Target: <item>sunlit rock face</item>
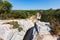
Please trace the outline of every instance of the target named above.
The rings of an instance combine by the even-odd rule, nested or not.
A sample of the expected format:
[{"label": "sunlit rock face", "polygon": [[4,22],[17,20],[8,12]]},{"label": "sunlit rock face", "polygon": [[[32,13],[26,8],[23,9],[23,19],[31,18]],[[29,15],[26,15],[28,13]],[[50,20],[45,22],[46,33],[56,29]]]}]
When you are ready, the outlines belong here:
[{"label": "sunlit rock face", "polygon": [[[22,19],[24,20],[0,20],[0,39],[7,40],[23,40],[23,38],[25,34],[28,29],[34,26],[33,22],[31,21],[33,20],[28,20],[30,19],[26,20]],[[17,28],[15,29],[10,29],[14,26],[9,24],[4,24],[2,23],[4,23],[12,21],[17,21],[21,28],[22,26],[23,29],[20,33]]]},{"label": "sunlit rock face", "polygon": [[9,30],[11,29],[8,29],[12,26],[8,24],[3,24],[1,25],[0,26],[0,37],[4,39],[5,40],[6,38],[6,37],[10,31]]},{"label": "sunlit rock face", "polygon": [[[23,40],[24,34],[25,36],[26,31],[32,27],[34,27],[34,22],[32,20],[28,19],[27,20],[23,19],[21,20],[10,20],[6,21],[8,20],[2,20],[4,21],[0,20],[0,39],[7,40]],[[33,29],[33,34],[34,36],[32,40],[57,40],[57,37],[56,36],[52,36],[49,31],[52,30],[50,28],[50,24],[48,22],[44,22],[38,21],[36,23],[38,29],[39,35],[40,36],[35,36],[37,35],[37,31],[36,33],[35,29]],[[4,24],[2,23],[9,22],[12,21],[17,21],[21,28],[22,26],[23,30],[19,32],[17,28],[16,29],[12,29],[10,28],[14,25],[7,24]]]},{"label": "sunlit rock face", "polygon": [[22,27],[24,31],[26,31],[30,28],[34,26],[34,22],[33,24],[32,20],[26,19],[28,20],[21,20],[17,23],[21,26],[19,27]]},{"label": "sunlit rock face", "polygon": [[[39,39],[39,37],[41,37],[40,39],[41,40],[41,38],[43,39],[44,38],[46,37],[44,35],[48,35],[49,34],[50,35],[50,32],[49,32],[51,29],[50,29],[50,24],[48,22],[41,22],[41,21],[38,21],[36,23],[39,34],[37,34],[36,30],[35,30],[35,27],[33,31],[33,35],[34,35],[34,37],[33,40],[35,40],[36,39],[36,40]],[[43,35],[43,37],[40,36]],[[37,37],[35,36],[38,35]],[[38,38],[37,37],[38,37]],[[37,39],[36,38],[37,38]]]},{"label": "sunlit rock face", "polygon": [[[58,37],[54,36],[51,35],[50,32],[49,32],[51,29],[50,29],[50,24],[48,22],[41,22],[41,21],[38,21],[36,23],[39,32],[39,36],[36,36],[37,35],[37,33],[35,29],[33,29],[33,35],[34,36],[32,40],[57,40]],[[34,27],[34,23],[31,20],[28,20],[26,21],[26,20],[21,20],[21,21],[19,21],[20,27],[22,27],[23,28],[23,31],[22,31],[24,33],[22,37],[23,38],[26,32],[25,31],[27,31],[29,28]],[[24,30],[26,30],[24,31]],[[31,25],[32,24],[32,25]]]},{"label": "sunlit rock face", "polygon": [[45,34],[49,34],[50,29],[51,30],[49,26],[47,25],[51,25],[50,24],[46,22],[41,22],[39,21],[36,23],[38,27],[37,27],[40,35]]},{"label": "sunlit rock face", "polygon": [[13,38],[14,34],[19,33],[16,27],[16,29],[12,29],[10,28],[14,26],[13,25],[7,24],[3,24],[3,23],[11,21],[12,20],[5,21],[7,20],[0,20],[0,40],[11,40]]},{"label": "sunlit rock face", "polygon": [[33,40],[57,40],[58,38],[58,36],[55,36],[51,35],[50,31],[51,31],[50,27],[51,27],[49,23],[48,22],[44,22],[38,21],[36,23],[38,30],[39,34],[38,35],[35,29],[34,28],[33,33],[34,37]]}]

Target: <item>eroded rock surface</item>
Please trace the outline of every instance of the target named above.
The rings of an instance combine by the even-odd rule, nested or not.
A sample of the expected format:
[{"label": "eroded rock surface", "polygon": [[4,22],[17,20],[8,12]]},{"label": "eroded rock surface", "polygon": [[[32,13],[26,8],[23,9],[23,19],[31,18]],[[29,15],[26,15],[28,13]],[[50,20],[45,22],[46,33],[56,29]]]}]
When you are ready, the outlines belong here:
[{"label": "eroded rock surface", "polygon": [[[0,20],[0,39],[7,40],[23,40],[23,38],[27,30],[33,26],[33,22],[30,20]],[[23,30],[19,32],[17,28],[15,29],[10,29],[14,26],[9,24],[5,24],[3,23],[10,22],[12,21],[17,21],[21,28],[22,26]]]},{"label": "eroded rock surface", "polygon": [[[0,20],[0,39],[3,40],[23,40],[23,38],[25,34],[28,29],[34,26],[34,22],[33,24],[32,20],[26,20],[22,19],[24,20]],[[50,24],[46,22],[42,22],[38,21],[37,22],[36,24],[39,26],[37,27],[39,32],[39,36],[36,36],[36,32],[35,29],[33,33],[34,37],[33,40],[57,40],[57,37],[56,36],[52,36],[49,31],[51,30],[49,27]],[[2,23],[9,22],[12,21],[17,21],[21,28],[22,26],[23,30],[19,32],[17,28],[16,29],[12,29],[10,28],[14,25],[7,24],[4,24]],[[47,24],[49,25],[44,25]],[[41,36],[42,35],[44,36]]]}]

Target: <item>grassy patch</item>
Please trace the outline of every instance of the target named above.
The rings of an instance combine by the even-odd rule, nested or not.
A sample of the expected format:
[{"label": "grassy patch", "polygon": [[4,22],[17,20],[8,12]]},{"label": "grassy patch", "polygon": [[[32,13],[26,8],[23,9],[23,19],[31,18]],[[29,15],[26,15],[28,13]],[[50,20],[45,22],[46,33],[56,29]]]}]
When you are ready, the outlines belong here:
[{"label": "grassy patch", "polygon": [[18,22],[13,21],[11,22],[7,22],[3,24],[9,24],[13,25],[13,29],[18,28],[19,32],[23,29],[20,27],[19,26]]}]

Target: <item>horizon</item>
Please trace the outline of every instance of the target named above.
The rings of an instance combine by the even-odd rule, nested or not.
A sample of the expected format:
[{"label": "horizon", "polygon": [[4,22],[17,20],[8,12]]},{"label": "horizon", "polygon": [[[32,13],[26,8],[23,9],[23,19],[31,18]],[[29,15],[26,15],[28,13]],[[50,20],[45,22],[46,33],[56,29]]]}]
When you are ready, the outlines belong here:
[{"label": "horizon", "polygon": [[54,9],[60,9],[60,5],[58,4],[60,4],[60,0],[16,0],[18,1],[14,0],[8,0],[12,5],[12,7],[13,5],[12,10],[47,10],[51,8]]}]

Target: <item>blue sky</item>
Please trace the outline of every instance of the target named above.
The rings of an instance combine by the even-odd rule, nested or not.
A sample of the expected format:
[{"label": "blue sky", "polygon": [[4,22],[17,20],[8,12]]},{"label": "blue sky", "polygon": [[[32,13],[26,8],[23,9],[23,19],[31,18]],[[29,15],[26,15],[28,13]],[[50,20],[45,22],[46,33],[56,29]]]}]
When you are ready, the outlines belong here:
[{"label": "blue sky", "polygon": [[13,6],[14,7],[11,9],[15,10],[31,10],[44,9],[45,10],[51,8],[56,9],[60,8],[60,0],[9,0],[9,1]]}]

